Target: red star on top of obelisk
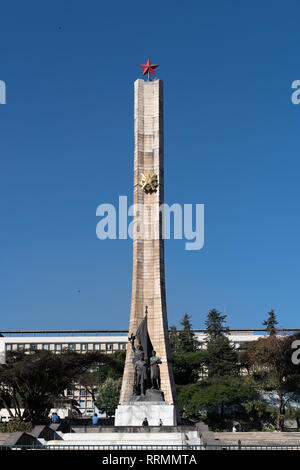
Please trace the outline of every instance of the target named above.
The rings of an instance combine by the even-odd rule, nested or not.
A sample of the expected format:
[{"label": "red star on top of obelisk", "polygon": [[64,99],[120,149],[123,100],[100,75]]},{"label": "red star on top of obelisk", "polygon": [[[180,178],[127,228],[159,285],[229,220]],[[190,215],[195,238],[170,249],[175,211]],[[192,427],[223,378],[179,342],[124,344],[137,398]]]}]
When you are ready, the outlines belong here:
[{"label": "red star on top of obelisk", "polygon": [[156,64],[151,64],[149,57],[148,60],[146,64],[140,64],[139,66],[143,68],[144,69],[143,76],[147,73],[148,73],[148,79],[150,79],[150,73],[155,76],[155,74],[154,69],[158,67],[160,65]]}]

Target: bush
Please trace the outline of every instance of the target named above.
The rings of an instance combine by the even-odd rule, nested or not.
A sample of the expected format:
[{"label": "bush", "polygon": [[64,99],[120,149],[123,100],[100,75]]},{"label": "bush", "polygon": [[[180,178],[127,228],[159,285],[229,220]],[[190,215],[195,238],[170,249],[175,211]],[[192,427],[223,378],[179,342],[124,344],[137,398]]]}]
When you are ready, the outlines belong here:
[{"label": "bush", "polygon": [[115,380],[109,377],[108,377],[104,383],[99,389],[98,394],[95,401],[95,404],[100,411],[105,413],[109,417],[113,416],[117,407],[119,402],[120,388],[120,380]]},{"label": "bush", "polygon": [[17,418],[14,418],[9,421],[0,423],[0,432],[4,432],[9,433],[21,431],[25,432],[29,432],[31,431],[33,427],[32,423],[23,421]]}]

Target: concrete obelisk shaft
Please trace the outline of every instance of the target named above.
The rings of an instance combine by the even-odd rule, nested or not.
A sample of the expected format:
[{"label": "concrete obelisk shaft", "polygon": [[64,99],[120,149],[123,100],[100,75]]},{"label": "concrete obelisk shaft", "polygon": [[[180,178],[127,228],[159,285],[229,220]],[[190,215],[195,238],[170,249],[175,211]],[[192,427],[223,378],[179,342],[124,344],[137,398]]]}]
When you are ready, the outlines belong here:
[{"label": "concrete obelisk shaft", "polygon": [[[132,296],[129,330],[129,335],[135,334],[137,329],[145,314],[145,306],[148,306],[148,330],[154,349],[163,362],[160,366],[161,378],[161,388],[167,403],[177,405],[175,386],[171,364],[166,305],[164,257],[164,241],[162,237],[162,218],[160,212],[160,205],[164,202],[163,125],[163,84],[161,80],[147,81],[138,78],[134,85],[134,199],[135,209],[134,222]],[[128,345],[120,399],[120,403],[126,403],[130,397],[134,380],[133,356],[130,343]],[[146,193],[139,184],[143,175],[157,175],[159,184],[156,191]]]}]

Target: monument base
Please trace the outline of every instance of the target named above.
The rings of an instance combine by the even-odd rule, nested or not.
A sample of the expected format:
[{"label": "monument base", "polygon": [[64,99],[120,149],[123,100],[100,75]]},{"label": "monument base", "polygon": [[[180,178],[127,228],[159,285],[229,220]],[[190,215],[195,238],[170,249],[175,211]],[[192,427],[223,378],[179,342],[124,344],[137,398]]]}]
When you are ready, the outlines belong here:
[{"label": "monument base", "polygon": [[115,426],[141,426],[146,417],[150,426],[158,426],[161,419],[163,426],[176,426],[177,424],[176,411],[174,405],[171,405],[165,402],[152,402],[138,401],[136,402],[129,402],[121,404],[117,407],[115,415]]}]

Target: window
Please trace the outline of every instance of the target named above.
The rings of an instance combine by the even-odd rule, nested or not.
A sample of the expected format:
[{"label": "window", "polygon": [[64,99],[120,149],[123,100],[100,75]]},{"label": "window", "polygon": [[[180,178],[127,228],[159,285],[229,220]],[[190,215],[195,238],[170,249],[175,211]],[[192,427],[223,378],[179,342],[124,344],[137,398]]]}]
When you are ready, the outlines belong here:
[{"label": "window", "polygon": [[67,396],[73,396],[73,390],[71,389],[67,389]]},{"label": "window", "polygon": [[97,343],[95,345],[94,343],[93,349],[96,350],[100,350],[100,345],[101,344]]},{"label": "window", "polygon": [[6,344],[6,351],[11,351],[12,349],[12,344]]},{"label": "window", "polygon": [[83,397],[81,396],[86,396],[86,390],[84,389],[80,389],[79,394],[79,396]]},{"label": "window", "polygon": [[32,343],[31,345],[30,343],[30,350],[36,350],[37,348],[37,344],[36,343]]},{"label": "window", "polygon": [[62,349],[62,344],[61,343],[57,343],[56,345],[55,343],[55,350],[57,351],[61,351]]},{"label": "window", "polygon": [[45,343],[42,345],[42,349],[45,350],[49,350],[49,344]]},{"label": "window", "polygon": [[75,344],[74,343],[70,343],[69,345],[68,343],[68,349],[72,351],[76,350],[75,349]]},{"label": "window", "polygon": [[88,347],[89,346],[85,343],[82,343],[81,346],[81,351],[87,351]]},{"label": "window", "polygon": [[79,405],[81,408],[85,408],[86,407],[86,403],[83,399],[82,401],[79,401]]},{"label": "window", "polygon": [[113,348],[113,344],[109,343],[107,343],[106,346],[106,350],[112,350]]},{"label": "window", "polygon": [[126,350],[127,343],[119,343],[119,350]]},{"label": "window", "polygon": [[25,346],[26,345],[20,343],[20,345],[19,343],[17,347],[18,349],[19,350],[24,350]]}]

